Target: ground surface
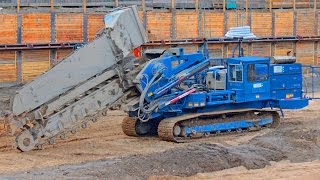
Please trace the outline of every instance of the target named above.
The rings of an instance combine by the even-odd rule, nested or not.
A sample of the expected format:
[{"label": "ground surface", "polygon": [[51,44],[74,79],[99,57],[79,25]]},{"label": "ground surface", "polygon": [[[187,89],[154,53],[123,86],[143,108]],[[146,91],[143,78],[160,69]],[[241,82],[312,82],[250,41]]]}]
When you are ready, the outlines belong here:
[{"label": "ground surface", "polygon": [[134,138],[124,135],[121,130],[121,120],[126,115],[119,111],[113,111],[96,123],[64,140],[59,141],[54,145],[47,145],[44,150],[40,150],[22,153],[10,147],[14,137],[0,137],[0,178],[32,178],[43,179],[80,178],[89,179],[96,178],[119,179],[178,179],[188,177],[192,179],[209,179],[219,178],[236,179],[249,178],[272,179],[279,178],[318,179],[320,170],[320,102],[314,101],[308,108],[297,111],[288,111],[285,118],[278,129],[266,129],[261,131],[208,138],[188,143],[178,144],[161,141],[155,137]]}]

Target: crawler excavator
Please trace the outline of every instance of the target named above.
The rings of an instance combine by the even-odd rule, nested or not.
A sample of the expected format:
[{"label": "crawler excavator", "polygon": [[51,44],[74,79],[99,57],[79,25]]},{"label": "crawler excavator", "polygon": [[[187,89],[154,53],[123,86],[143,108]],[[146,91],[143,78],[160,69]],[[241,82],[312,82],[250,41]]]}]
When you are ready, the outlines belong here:
[{"label": "crawler excavator", "polygon": [[[221,59],[211,59],[204,53],[206,48],[196,53],[185,54],[183,48],[171,48],[162,57],[150,60],[137,76],[134,82],[141,95],[139,99],[128,104],[128,117],[123,120],[122,128],[124,133],[130,136],[141,136],[151,134],[156,134],[163,140],[177,142],[185,142],[191,139],[219,134],[257,130],[267,127],[277,127],[280,122],[280,117],[278,112],[283,113],[282,109],[299,109],[308,105],[308,99],[303,95],[302,84],[302,65],[295,62],[295,57],[273,57],[272,61],[267,57],[244,56],[240,54],[236,57]],[[241,49],[240,43],[238,47]]]},{"label": "crawler excavator", "polygon": [[142,136],[152,134],[158,135],[162,140],[177,142],[184,142],[190,139],[224,133],[261,129],[265,127],[276,127],[280,121],[279,113],[284,109],[295,109],[302,108],[308,105],[308,99],[303,95],[302,86],[302,65],[295,62],[295,57],[275,57],[271,59],[266,57],[244,57],[239,43],[239,56],[222,59],[211,59],[205,44],[196,53],[186,54],[183,48],[171,48],[162,53],[160,57],[153,59],[138,59],[131,56],[132,50],[148,41],[135,7],[117,9],[105,16],[106,27],[94,41],[79,49],[49,70],[17,91],[12,100],[12,112],[7,114],[7,118],[13,132],[16,136],[15,146],[22,151],[29,151],[36,148],[41,148],[44,143],[53,144],[56,137],[65,138],[68,133],[75,133],[80,127],[85,128],[89,122],[96,122],[98,116],[106,116],[109,108],[120,103],[127,105],[128,117],[124,118],[122,125],[123,132],[130,136]]}]

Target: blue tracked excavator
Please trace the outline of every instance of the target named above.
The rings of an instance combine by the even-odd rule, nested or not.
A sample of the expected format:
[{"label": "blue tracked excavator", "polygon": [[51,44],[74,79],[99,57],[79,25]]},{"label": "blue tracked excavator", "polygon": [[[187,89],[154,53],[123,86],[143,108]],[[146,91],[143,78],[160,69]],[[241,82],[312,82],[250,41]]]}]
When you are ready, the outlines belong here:
[{"label": "blue tracked excavator", "polygon": [[280,122],[279,112],[283,114],[282,109],[299,109],[308,105],[308,98],[304,97],[302,86],[302,65],[295,62],[295,57],[276,57],[272,59],[267,57],[256,57],[250,56],[244,57],[239,43],[240,54],[236,57],[221,59],[212,59],[208,57],[208,51],[205,45],[198,53],[186,54],[183,48],[173,48],[168,50],[160,57],[149,61],[137,76],[134,82],[141,95],[138,101],[129,105],[128,116],[123,121],[122,128],[124,133],[130,136],[141,136],[151,134],[156,134],[163,140],[178,142],[197,137],[209,136],[214,134],[252,130],[258,130],[265,127],[277,127]]}]

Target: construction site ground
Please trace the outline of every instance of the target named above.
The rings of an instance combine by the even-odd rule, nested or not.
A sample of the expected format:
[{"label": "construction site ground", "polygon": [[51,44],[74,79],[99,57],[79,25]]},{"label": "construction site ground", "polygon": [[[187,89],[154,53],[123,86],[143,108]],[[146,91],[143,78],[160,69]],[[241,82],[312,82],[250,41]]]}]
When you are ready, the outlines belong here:
[{"label": "construction site ground", "polygon": [[[82,129],[77,133],[68,137],[64,140],[59,140],[53,145],[45,145],[43,150],[37,150],[23,153],[11,147],[14,137],[4,136],[0,137],[0,178],[14,179],[18,178],[39,179],[76,179],[80,178],[87,179],[97,178],[118,179],[183,179],[187,177],[191,179],[213,179],[217,178],[232,179],[254,178],[259,179],[279,179],[283,178],[298,179],[317,179],[320,175],[320,101],[312,101],[308,107],[301,110],[285,111],[286,115],[278,129],[264,129],[260,131],[212,137],[186,143],[163,142],[156,137],[146,137],[138,138],[125,136],[121,129],[121,122],[126,114],[121,111],[110,111],[107,117],[101,117],[97,123],[92,124],[86,129]],[[0,90],[1,110],[8,109],[9,104],[8,96],[14,92],[16,88],[5,88]]]}]

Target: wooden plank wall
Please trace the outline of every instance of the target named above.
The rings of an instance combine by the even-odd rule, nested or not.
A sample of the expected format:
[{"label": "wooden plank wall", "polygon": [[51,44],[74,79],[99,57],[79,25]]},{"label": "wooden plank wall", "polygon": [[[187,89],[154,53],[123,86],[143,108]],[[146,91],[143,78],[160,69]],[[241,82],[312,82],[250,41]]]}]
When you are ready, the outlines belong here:
[{"label": "wooden plank wall", "polygon": [[297,29],[296,34],[302,36],[311,36],[315,35],[315,24],[314,26],[315,20],[315,13],[311,11],[302,10],[298,10],[297,13]]},{"label": "wooden plank wall", "polygon": [[294,28],[293,19],[293,11],[286,11],[278,10],[276,11],[275,12],[275,36],[293,36],[293,26]]},{"label": "wooden plank wall", "polygon": [[17,15],[15,14],[0,14],[0,44],[13,44],[17,42]]},{"label": "wooden plank wall", "polygon": [[253,42],[252,47],[251,55],[256,56],[269,56],[273,55],[271,53],[271,44],[269,43],[254,43]]},{"label": "wooden plank wall", "polygon": [[[249,19],[247,16],[249,13],[250,19],[250,23],[253,33],[261,37],[272,36],[272,13],[263,11],[252,11],[247,13],[244,11],[227,11],[226,20],[223,12],[208,10],[203,11],[200,16],[195,10],[185,11],[177,11],[175,23],[176,29],[177,39],[186,38],[211,37],[222,37],[228,28],[238,26],[249,25]],[[50,42],[51,34],[50,14],[42,13],[30,13],[22,15],[22,43],[35,43]],[[83,41],[83,13],[57,13],[55,19],[55,42],[79,42]],[[148,11],[146,14],[146,25],[148,32],[149,40],[167,40],[172,38],[172,13],[165,11]],[[307,10],[296,10],[296,35],[307,36],[316,35],[316,30],[320,35],[320,28],[315,29],[316,16],[313,10]],[[13,44],[17,42],[17,15],[7,14],[2,14],[0,17],[0,44]],[[275,36],[290,36],[294,35],[294,14],[292,10],[274,10],[275,18]],[[88,14],[88,40],[91,41],[99,30],[104,27],[103,18],[104,14]],[[139,16],[143,19],[143,13],[139,12]],[[318,24],[320,24],[320,18],[317,18]]]},{"label": "wooden plank wall", "polygon": [[291,55],[293,55],[293,43],[291,42],[278,42],[275,46],[275,55],[278,56],[283,56],[287,55],[288,52],[291,52]]},{"label": "wooden plank wall", "polygon": [[148,26],[147,33],[148,31],[149,40],[153,40],[166,39],[170,39],[171,37],[172,18],[172,14],[167,12],[161,12],[151,11],[147,13],[147,28]]},{"label": "wooden plank wall", "polygon": [[96,33],[101,30],[104,26],[104,22],[103,17],[104,19],[104,14],[89,14],[88,17],[88,40],[91,41],[94,39]]},{"label": "wooden plank wall", "polygon": [[[139,11],[139,17],[145,21],[148,35],[150,40],[167,40],[172,39],[174,30],[177,39],[190,38],[203,38],[222,37],[228,28],[236,26],[251,25],[252,32],[261,37],[280,36],[309,36],[320,35],[320,10],[308,9],[282,9],[269,11],[265,10],[253,10],[249,11],[241,10],[216,11],[212,10],[178,10],[174,13],[168,10],[160,10],[146,11],[144,16],[144,11]],[[104,13],[87,14],[87,26],[84,21],[84,13],[55,13],[54,17],[49,13],[21,13],[21,37],[22,43],[38,43],[49,42],[53,39],[56,42],[82,42],[84,39],[84,26],[87,27],[87,36],[89,41],[92,41],[97,31],[104,26],[103,19]],[[296,54],[298,61],[307,64],[318,64],[320,61],[320,45],[316,42],[301,42],[297,43],[289,42],[276,42],[273,49],[270,43],[254,43],[244,45],[245,55],[257,55],[261,56],[280,55],[286,55],[288,51]],[[50,50],[35,50],[33,51],[22,51],[22,79],[24,82],[30,80],[47,69],[50,65]],[[18,14],[0,14],[0,44],[17,44]],[[0,82],[16,81],[17,77],[14,73],[17,68],[16,52],[0,51]],[[211,44],[209,47],[211,55],[215,57],[230,57],[235,44]],[[69,54],[72,50],[60,49],[54,52],[56,58],[53,62]],[[197,51],[198,46],[196,45],[185,45],[187,52]],[[51,19],[55,17],[54,27],[51,27]],[[55,38],[50,38],[53,33]],[[54,29],[55,33],[50,32]]]},{"label": "wooden plank wall", "polygon": [[56,52],[56,57],[55,61],[58,62],[56,61],[61,61],[61,60],[69,55],[73,52],[73,49],[58,49]]},{"label": "wooden plank wall", "polygon": [[201,37],[220,37],[224,36],[224,31],[225,27],[224,22],[224,14],[223,12],[205,11],[204,11],[201,18],[201,28],[202,34],[201,32]]},{"label": "wooden plank wall", "polygon": [[247,14],[243,11],[228,11],[227,16],[227,29],[232,28],[230,27],[244,26],[248,25],[248,21]]},{"label": "wooden plank wall", "polygon": [[[228,43],[227,50],[227,56],[225,57],[232,57],[234,48],[238,45],[235,43],[230,43],[229,45]],[[249,48],[248,44],[242,44],[242,47],[244,51],[244,55],[246,56],[250,54],[252,52],[249,52]],[[238,49],[236,52],[235,50],[235,55],[239,54],[238,53]]]},{"label": "wooden plank wall", "polygon": [[314,53],[314,43],[306,42],[298,42],[296,45],[296,49],[297,49],[296,53],[297,61],[306,64],[315,64]]},{"label": "wooden plank wall", "polygon": [[50,27],[51,29],[50,20],[50,13],[30,13],[28,14],[23,14],[22,17],[22,42],[25,43],[49,43],[50,41]]},{"label": "wooden plank wall", "polygon": [[198,30],[199,21],[198,20],[198,14],[194,11],[177,11],[176,16],[176,29],[177,39],[190,38],[197,38],[199,33]]},{"label": "wooden plank wall", "polygon": [[0,53],[0,81],[3,82],[12,82],[16,81],[17,77],[16,68],[16,52],[14,51],[5,51],[7,52]]},{"label": "wooden plank wall", "polygon": [[[279,9],[286,8],[294,8],[294,6],[297,8],[313,8],[314,6],[314,1],[312,0],[272,0],[272,7],[275,8]],[[319,3],[318,1],[315,2]],[[271,0],[267,0],[269,1]]]},{"label": "wooden plank wall", "polygon": [[208,47],[209,52],[209,56],[212,57],[220,58],[224,57],[223,46],[224,48],[223,44],[209,44]]},{"label": "wooden plank wall", "polygon": [[251,28],[255,35],[262,37],[267,36],[272,36],[272,13],[268,12],[252,12],[251,15]]},{"label": "wooden plank wall", "polygon": [[56,25],[55,23],[56,29],[56,41],[59,42],[79,42],[83,41],[83,14],[77,13],[65,13],[61,14],[57,14],[56,17]]},{"label": "wooden plank wall", "polygon": [[22,56],[22,81],[25,82],[29,81],[33,79],[47,70],[50,66],[50,58],[49,60],[50,55],[50,51],[48,50],[30,50],[26,51],[23,51]]}]

